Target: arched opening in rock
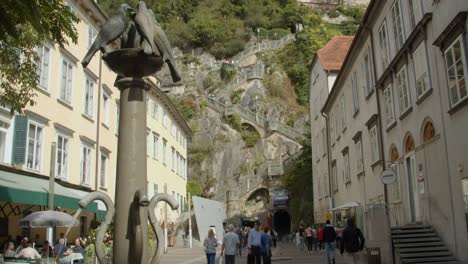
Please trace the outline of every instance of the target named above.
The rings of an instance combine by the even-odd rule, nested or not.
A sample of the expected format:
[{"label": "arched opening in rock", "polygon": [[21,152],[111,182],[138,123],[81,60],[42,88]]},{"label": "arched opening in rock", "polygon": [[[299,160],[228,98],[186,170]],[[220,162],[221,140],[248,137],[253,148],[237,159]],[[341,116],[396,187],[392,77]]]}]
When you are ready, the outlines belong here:
[{"label": "arched opening in rock", "polygon": [[242,123],[240,132],[241,136],[247,147],[252,147],[261,139],[261,135],[257,129],[252,125],[248,123]]},{"label": "arched opening in rock", "polygon": [[291,217],[289,213],[285,210],[279,210],[274,213],[273,222],[274,230],[279,234],[277,235],[282,236],[290,234],[291,230]]}]

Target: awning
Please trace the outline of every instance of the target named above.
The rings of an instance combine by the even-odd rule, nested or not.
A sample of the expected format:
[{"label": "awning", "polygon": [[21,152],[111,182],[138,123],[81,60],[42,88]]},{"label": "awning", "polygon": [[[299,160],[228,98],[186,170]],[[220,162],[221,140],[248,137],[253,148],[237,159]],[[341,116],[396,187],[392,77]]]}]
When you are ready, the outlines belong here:
[{"label": "awning", "polygon": [[[0,201],[12,202],[16,203],[43,206],[48,206],[48,199],[49,181],[45,179],[41,179],[20,174],[0,170]],[[78,201],[85,196],[88,192],[65,187],[55,182],[54,193],[54,206],[64,208],[75,210],[79,208]],[[91,212],[98,212],[98,205],[95,201],[83,210]],[[99,208],[99,210],[106,210],[106,209],[103,203]]]},{"label": "awning", "polygon": [[331,211],[344,210],[346,210],[352,208],[358,207],[361,205],[356,201],[351,201],[353,202],[349,202],[345,204],[331,209]]}]

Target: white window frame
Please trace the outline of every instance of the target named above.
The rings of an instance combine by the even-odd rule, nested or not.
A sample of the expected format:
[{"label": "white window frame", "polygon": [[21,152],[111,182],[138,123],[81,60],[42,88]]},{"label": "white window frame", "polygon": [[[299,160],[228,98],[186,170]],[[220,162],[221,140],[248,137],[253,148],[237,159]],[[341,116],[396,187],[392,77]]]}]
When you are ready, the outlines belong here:
[{"label": "white window frame", "polygon": [[338,185],[337,168],[337,161],[335,160],[333,160],[331,164],[332,182],[332,188],[334,192],[338,191]]},{"label": "white window frame", "polygon": [[159,107],[156,101],[152,101],[151,105],[152,105],[151,117],[156,120],[157,120],[158,112],[158,107]]},{"label": "white window frame", "polygon": [[109,119],[110,113],[109,109],[110,101],[111,99],[109,94],[105,91],[104,90],[102,94],[103,106],[104,117],[103,124],[108,127],[109,127]]},{"label": "white window frame", "polygon": [[153,159],[158,160],[159,160],[159,135],[157,133],[153,133],[153,151],[152,153]]},{"label": "white window frame", "polygon": [[330,117],[329,121],[330,125],[330,135],[332,143],[332,145],[335,141],[335,127],[334,129],[335,123],[335,116],[333,111],[330,112]]},{"label": "white window frame", "polygon": [[[107,188],[107,183],[108,167],[109,157],[108,153],[101,151],[100,160],[100,169],[99,174],[100,172],[99,179],[99,186],[103,188]],[[103,159],[104,157],[104,161],[103,163]]]},{"label": "white window frame", "polygon": [[377,124],[374,124],[369,130],[369,136],[371,152],[371,159],[373,164],[380,160],[379,141],[377,130]]},{"label": "white window frame", "polygon": [[324,179],[324,183],[325,197],[328,197],[330,193],[329,192],[329,179],[327,174],[325,172]]},{"label": "white window frame", "polygon": [[4,134],[3,150],[1,148],[0,151],[0,157],[3,157],[0,159],[0,163],[7,163],[9,159],[8,158],[7,150],[9,152],[11,152],[11,143],[8,142],[12,140],[9,140],[9,128],[11,127],[11,123],[4,120],[0,119],[0,133]]},{"label": "white window frame", "polygon": [[168,125],[168,118],[167,113],[164,109],[162,112],[163,112],[162,115],[163,115],[162,119],[163,127],[167,129]]},{"label": "white window frame", "polygon": [[[62,55],[60,67],[61,68],[60,72],[59,83],[59,99],[68,104],[71,104],[72,99],[73,85],[73,73],[75,65],[69,59]],[[65,74],[65,82],[64,79],[64,72]],[[68,68],[64,69],[64,67],[65,66]]]},{"label": "white window frame", "polygon": [[359,112],[360,105],[359,104],[359,96],[357,80],[357,74],[355,71],[351,80],[352,89],[353,101],[353,107],[354,113],[355,115],[358,111]]},{"label": "white window frame", "polygon": [[[80,147],[80,184],[83,185],[89,186],[92,176],[92,168],[93,160],[92,156],[93,148],[92,146],[82,141]],[[83,167],[85,160],[85,156],[84,158],[83,154],[86,149],[86,154],[89,158],[86,160],[86,164],[90,165],[86,167],[87,171],[83,171]]]},{"label": "white window frame", "polygon": [[[37,53],[39,57],[39,61],[37,63],[37,68],[39,80],[38,85],[38,87],[46,91],[49,91],[50,70],[51,50],[49,46],[41,46],[36,49]],[[44,54],[47,49],[47,56],[44,56]],[[45,67],[47,67],[45,71],[44,70]]]},{"label": "white window frame", "polygon": [[85,78],[85,83],[83,91],[83,114],[92,119],[93,119],[94,111],[94,91],[95,81],[91,77],[87,76]]},{"label": "white window frame", "polygon": [[89,24],[88,29],[88,48],[90,48],[94,41],[97,35],[97,31],[91,26]]},{"label": "white window frame", "polygon": [[119,133],[119,129],[120,113],[120,105],[119,101],[116,101],[116,114],[115,131],[116,135],[120,134]]},{"label": "white window frame", "polygon": [[[42,171],[42,167],[44,148],[44,133],[45,133],[43,124],[36,122],[32,120],[29,120],[28,125],[28,132],[26,146],[26,157],[25,155],[26,165],[27,169],[33,171],[37,172],[41,172]],[[30,125],[35,126],[35,136],[33,145],[33,150],[30,150],[29,142],[30,138],[29,137],[31,132],[30,129]],[[33,151],[32,156],[32,162],[31,166],[28,162],[29,156],[30,151]],[[41,132],[40,133],[40,138],[37,138],[37,132],[40,128]],[[38,165],[36,168],[34,165],[36,162]]]},{"label": "white window frame", "polygon": [[163,158],[163,164],[166,165],[167,165],[167,141],[164,137],[163,140],[163,154],[162,152]]},{"label": "white window frame", "polygon": [[351,183],[350,168],[349,156],[349,152],[347,150],[344,154],[343,152],[343,164],[344,169],[343,172],[343,176],[345,183],[346,184]]},{"label": "white window frame", "polygon": [[393,195],[390,197],[394,199],[390,202],[397,203],[402,201],[401,196],[401,182],[399,172],[399,164],[397,163],[393,163],[390,165],[390,169],[391,169],[395,172],[396,178],[395,182],[389,185],[390,193]]},{"label": "white window frame", "polygon": [[327,148],[326,137],[325,126],[323,129],[322,127],[321,134],[322,151],[323,153],[320,154],[319,152],[319,155],[325,156],[327,152]]},{"label": "white window frame", "polygon": [[345,94],[342,94],[341,97],[340,101],[341,119],[341,131],[344,132],[345,128],[346,130],[347,124],[346,111]]},{"label": "white window frame", "polygon": [[152,131],[148,130],[146,132],[146,153],[149,158],[152,149],[151,148],[151,137],[150,139],[151,132]]},{"label": "white window frame", "polygon": [[174,147],[171,147],[171,170],[174,171],[175,171],[175,151]]},{"label": "white window frame", "polygon": [[[57,130],[56,135],[56,140],[57,138],[56,147],[56,151],[55,172],[55,177],[58,178],[66,180],[68,179],[68,164],[69,152],[70,140],[70,136],[63,133]],[[59,142],[61,142],[61,144],[62,148],[60,150],[59,146]],[[61,161],[61,165],[59,161],[58,160],[60,156]],[[60,171],[59,166],[60,164],[61,169]]]},{"label": "white window frame", "polygon": [[386,127],[388,128],[393,125],[396,121],[395,116],[394,106],[393,99],[392,85],[390,84],[384,89],[383,96],[384,94],[384,99],[385,117]]},{"label": "white window frame", "polygon": [[390,62],[390,55],[388,37],[388,32],[386,24],[386,20],[384,20],[380,28],[379,29],[379,41],[380,53],[379,51],[380,56],[380,60],[382,69],[382,74],[388,66]]},{"label": "white window frame", "polygon": [[174,122],[172,122],[173,124],[172,123],[170,134],[171,132],[171,136],[175,137],[176,133],[176,124],[175,126]]},{"label": "white window frame", "polygon": [[398,99],[399,105],[400,115],[404,114],[411,107],[411,103],[410,90],[408,80],[408,74],[407,69],[405,64],[398,72],[396,76],[398,95]]},{"label": "white window frame", "polygon": [[395,48],[397,54],[404,44],[405,38],[402,14],[401,4],[399,0],[395,0],[391,8],[392,21],[393,25],[393,29],[395,36]]},{"label": "white window frame", "polygon": [[159,185],[157,183],[153,183],[153,195],[157,195],[159,192]]},{"label": "white window frame", "polygon": [[363,86],[364,93],[367,97],[372,92],[373,88],[373,75],[372,58],[372,54],[370,51],[370,46],[363,58],[362,66],[362,70],[365,78],[365,82],[362,82]]},{"label": "white window frame", "polygon": [[[457,105],[468,97],[467,82],[468,73],[465,50],[464,40],[462,37],[463,35],[458,36],[453,42],[444,52],[444,59],[445,61],[448,93],[451,106],[453,107]],[[458,74],[455,73],[455,83],[451,87],[450,78],[450,69],[456,70],[457,63],[462,63],[463,69],[463,80],[465,87],[465,96],[461,96],[459,83],[461,79]],[[460,44],[461,56],[459,60],[455,60],[454,48],[456,44]],[[453,65],[448,65],[448,61],[447,59],[450,55],[452,58]],[[451,93],[452,89],[456,89],[456,94]],[[454,96],[456,95],[456,101],[454,97]]]},{"label": "white window frame", "polygon": [[362,139],[360,138],[355,142],[356,158],[356,162],[357,174],[359,174],[363,172],[364,170],[363,160],[362,143]]},{"label": "white window frame", "polygon": [[413,64],[415,71],[415,75],[416,91],[417,99],[419,99],[425,95],[430,89],[429,79],[428,74],[428,66],[426,54],[426,49],[425,42],[423,40],[413,53]]}]

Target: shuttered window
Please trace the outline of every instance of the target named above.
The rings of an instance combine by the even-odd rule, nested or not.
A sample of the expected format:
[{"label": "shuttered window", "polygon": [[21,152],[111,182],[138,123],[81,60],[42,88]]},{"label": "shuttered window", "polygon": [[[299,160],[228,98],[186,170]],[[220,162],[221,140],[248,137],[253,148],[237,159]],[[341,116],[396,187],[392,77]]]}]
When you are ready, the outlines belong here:
[{"label": "shuttered window", "polygon": [[14,121],[14,128],[13,147],[12,164],[24,164],[26,157],[26,145],[28,125],[28,116],[16,115]]}]

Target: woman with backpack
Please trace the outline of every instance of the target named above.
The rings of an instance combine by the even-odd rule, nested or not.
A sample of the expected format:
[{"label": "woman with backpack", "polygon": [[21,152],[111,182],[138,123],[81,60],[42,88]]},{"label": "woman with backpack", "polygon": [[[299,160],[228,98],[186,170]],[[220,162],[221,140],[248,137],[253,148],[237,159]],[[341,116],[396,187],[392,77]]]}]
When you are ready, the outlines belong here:
[{"label": "woman with backpack", "polygon": [[340,249],[341,256],[345,250],[349,254],[353,256],[353,264],[358,264],[358,257],[356,253],[364,248],[365,239],[360,229],[355,226],[354,220],[351,218],[347,220],[348,226],[344,230],[342,234]]}]

